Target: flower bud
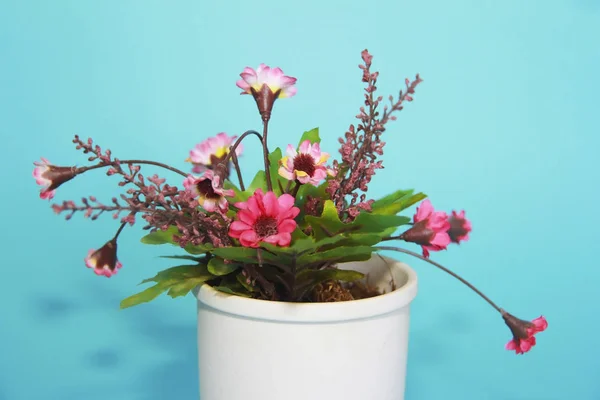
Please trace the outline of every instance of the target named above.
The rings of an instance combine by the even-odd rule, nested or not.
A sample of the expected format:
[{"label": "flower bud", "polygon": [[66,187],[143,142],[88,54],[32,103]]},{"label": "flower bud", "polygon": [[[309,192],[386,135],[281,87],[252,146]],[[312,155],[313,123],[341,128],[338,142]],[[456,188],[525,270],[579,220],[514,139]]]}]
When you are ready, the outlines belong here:
[{"label": "flower bud", "polygon": [[109,277],[117,273],[118,269],[122,268],[122,264],[117,260],[117,242],[115,237],[97,250],[91,249],[85,259],[85,263],[88,268],[92,268],[97,275],[101,275]]},{"label": "flower bud", "polygon": [[75,167],[60,167],[53,165],[45,158],[41,158],[41,162],[38,161],[34,162],[35,167],[33,171],[33,176],[36,180],[37,184],[42,187],[40,193],[40,198],[49,200],[53,198],[55,194],[55,190],[64,183],[74,178],[78,173],[78,169]]}]

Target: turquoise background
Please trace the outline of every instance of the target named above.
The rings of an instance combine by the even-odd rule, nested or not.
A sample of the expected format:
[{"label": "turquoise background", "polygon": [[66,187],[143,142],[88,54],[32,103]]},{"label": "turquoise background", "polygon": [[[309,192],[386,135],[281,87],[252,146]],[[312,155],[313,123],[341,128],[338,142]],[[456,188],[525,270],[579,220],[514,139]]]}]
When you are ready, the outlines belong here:
[{"label": "turquoise background", "polygon": [[[432,256],[470,279],[512,313],[529,320],[543,313],[551,324],[531,353],[520,357],[503,349],[510,335],[498,314],[457,282],[418,260],[408,260],[419,272],[420,292],[413,306],[406,400],[472,399],[515,400],[600,400],[599,321],[595,312],[600,298],[597,255],[599,174],[597,165],[600,46],[600,2],[596,0],[348,1],[255,2],[199,1],[4,1],[0,3],[0,121],[2,176],[2,278],[0,328],[0,399],[152,400],[197,398],[195,302],[191,296],[173,301],[166,296],[150,304],[120,312],[119,300],[137,290],[136,283],[170,264],[156,257],[173,250],[139,245],[140,227],[125,230],[118,245],[123,269],[111,280],[95,276],[82,262],[89,248],[101,246],[118,227],[109,217],[93,223],[80,217],[68,222],[53,214],[31,177],[32,162],[42,156],[59,165],[85,164],[86,158],[71,145],[72,134],[91,137],[119,158],[149,158],[184,168],[189,149],[201,140],[222,130],[234,135],[261,126],[252,98],[239,95],[234,83],[243,68],[264,62],[298,78],[298,96],[277,102],[271,126],[271,147],[296,143],[301,131],[320,126],[324,148],[337,157],[337,138],[343,134],[361,105],[360,51],[367,47],[374,56],[374,68],[381,71],[380,94],[397,93],[405,78],[420,73],[424,79],[414,99],[385,132],[386,167],[371,183],[372,196],[380,196],[399,188],[416,188],[429,194],[436,209],[465,209],[475,228],[470,242]],[[93,194],[107,201],[117,190],[116,181],[97,171],[61,187],[55,201]],[[261,165],[257,142],[248,140],[242,162],[248,172]],[[178,176],[168,175],[179,186]]]}]

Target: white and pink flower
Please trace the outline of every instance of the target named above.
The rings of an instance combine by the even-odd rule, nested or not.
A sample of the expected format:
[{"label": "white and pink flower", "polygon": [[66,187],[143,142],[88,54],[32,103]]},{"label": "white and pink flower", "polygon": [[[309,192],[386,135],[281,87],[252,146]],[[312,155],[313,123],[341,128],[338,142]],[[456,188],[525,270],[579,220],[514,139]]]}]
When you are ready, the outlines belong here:
[{"label": "white and pink flower", "polygon": [[84,260],[87,267],[93,269],[96,275],[108,277],[115,275],[122,266],[121,262],[118,261],[117,256],[117,246],[116,239],[112,239],[99,249],[97,250],[91,249]]},{"label": "white and pink flower", "polygon": [[233,238],[239,239],[241,246],[256,248],[263,242],[283,247],[289,246],[291,242],[291,234],[298,226],[294,218],[299,214],[300,209],[294,206],[294,197],[288,194],[283,194],[279,198],[272,192],[263,193],[262,189],[257,189],[253,195],[245,202],[239,202],[234,205],[239,209],[235,221],[230,225],[229,235]]},{"label": "white and pink flower", "polygon": [[280,161],[279,175],[289,180],[296,180],[303,184],[311,184],[316,186],[330,174],[333,173],[325,165],[330,155],[321,151],[319,143],[315,143],[311,144],[309,140],[304,140],[297,151],[291,144],[287,146],[286,155]]},{"label": "white and pink flower", "polygon": [[184,180],[183,184],[186,189],[196,197],[198,197],[198,202],[207,212],[214,212],[218,209],[223,212],[227,212],[229,206],[226,197],[233,197],[235,193],[233,190],[220,187],[220,178],[214,174],[213,170],[206,170],[202,176],[196,176],[190,175]]},{"label": "white and pink flower", "polygon": [[[210,167],[214,167],[218,163],[226,158],[229,153],[229,150],[236,140],[238,136],[228,136],[224,131],[216,135],[205,140],[195,146],[190,152],[188,160],[194,164],[193,172],[200,173]],[[243,150],[242,144],[237,146],[235,153],[237,157],[240,156]]]},{"label": "white and pink flower", "polygon": [[272,93],[278,93],[277,98],[293,97],[296,93],[297,89],[294,85],[298,79],[284,75],[283,71],[277,67],[273,68],[261,63],[256,70],[247,66],[240,75],[242,79],[238,80],[235,84],[244,91],[240,94],[253,94],[252,89],[256,93],[260,92],[263,86],[266,85]]},{"label": "white and pink flower", "polygon": [[73,167],[60,167],[53,165],[45,158],[41,158],[41,162],[39,161],[34,162],[35,167],[32,174],[35,179],[37,184],[41,186],[40,195],[41,199],[49,200],[53,198],[56,190],[60,185],[74,178],[77,174],[77,168]]}]

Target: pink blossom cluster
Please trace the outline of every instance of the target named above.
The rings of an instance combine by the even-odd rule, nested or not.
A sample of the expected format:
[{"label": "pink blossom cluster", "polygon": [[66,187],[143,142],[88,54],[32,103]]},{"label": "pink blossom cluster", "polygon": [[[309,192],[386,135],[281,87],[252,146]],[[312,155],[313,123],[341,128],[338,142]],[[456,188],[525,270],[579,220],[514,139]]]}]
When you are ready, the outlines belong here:
[{"label": "pink blossom cluster", "polygon": [[450,217],[444,211],[435,211],[429,199],[426,199],[418,206],[413,218],[413,226],[400,236],[403,240],[421,245],[424,257],[429,257],[431,251],[436,251],[445,250],[449,244],[453,242],[458,244],[462,241],[467,241],[472,228],[471,222],[465,216],[464,210],[459,213],[453,211]]},{"label": "pink blossom cluster", "polygon": [[[370,211],[373,200],[366,200],[366,193],[368,189],[368,185],[378,169],[383,168],[382,162],[377,160],[378,156],[382,156],[385,144],[380,137],[385,130],[386,123],[390,120],[395,120],[394,112],[402,110],[404,101],[413,101],[412,97],[418,84],[423,80],[417,75],[415,81],[405,80],[406,92],[400,91],[397,102],[393,101],[393,96],[388,97],[392,107],[385,106],[382,116],[378,109],[383,99],[381,96],[375,97],[376,87],[379,72],[371,72],[371,68],[373,56],[365,49],[361,55],[364,64],[358,65],[362,72],[362,81],[366,83],[364,98],[364,106],[360,108],[360,113],[355,117],[361,121],[356,127],[352,124],[349,128],[344,137],[339,139],[340,145],[341,162],[334,161],[333,166],[337,173],[336,179],[329,181],[327,191],[340,213],[345,214],[347,219],[353,219],[362,211]],[[346,202],[348,195],[350,197],[348,205]],[[359,195],[358,191],[364,192]]]}]

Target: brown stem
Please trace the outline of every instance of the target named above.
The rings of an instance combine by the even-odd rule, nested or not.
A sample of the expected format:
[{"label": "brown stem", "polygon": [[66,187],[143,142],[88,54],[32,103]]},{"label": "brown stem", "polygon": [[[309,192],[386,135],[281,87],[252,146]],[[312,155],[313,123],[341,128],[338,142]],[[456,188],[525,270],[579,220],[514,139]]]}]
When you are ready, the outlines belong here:
[{"label": "brown stem", "polygon": [[252,130],[248,130],[242,134],[230,148],[228,153],[224,160],[219,163],[222,164],[227,165],[227,164],[231,159],[233,154],[239,145],[243,140],[246,136],[251,135],[251,134],[257,136],[261,141],[262,144],[263,140],[263,136],[259,133],[256,131]]},{"label": "brown stem", "polygon": [[[188,174],[178,169],[163,163],[147,160],[119,160],[118,163],[121,164],[144,164],[158,166],[179,174],[185,177],[189,176]],[[92,166],[82,167],[77,170],[77,174],[83,173],[87,171],[105,167],[108,166],[113,166],[117,165],[117,160],[109,163],[103,162]]]},{"label": "brown stem", "polygon": [[[118,237],[124,228],[127,224],[127,222],[123,222],[118,229],[114,237],[113,238],[114,241],[116,241]],[[130,213],[133,214],[135,214],[135,212]]]},{"label": "brown stem", "polygon": [[295,198],[297,195],[300,188],[302,184],[301,182],[297,181],[296,180],[296,185],[293,190],[292,195]]},{"label": "brown stem", "polygon": [[263,120],[263,135],[262,139],[263,147],[263,155],[264,159],[265,171],[267,187],[268,191],[273,191],[272,183],[270,173],[269,151],[267,143],[268,125],[268,120]]},{"label": "brown stem", "polygon": [[233,163],[236,170],[237,175],[240,187],[240,189],[242,192],[246,190],[244,185],[242,176],[237,156],[235,152],[231,152],[232,156],[231,158]]},{"label": "brown stem", "polygon": [[433,265],[457,279],[471,289],[481,297],[487,302],[495,309],[502,314],[504,311],[472,284],[460,276],[447,268],[436,262],[424,257],[419,254],[402,248],[389,246],[381,246],[376,248],[380,250],[388,250],[395,251],[407,254],[420,259]]}]

